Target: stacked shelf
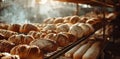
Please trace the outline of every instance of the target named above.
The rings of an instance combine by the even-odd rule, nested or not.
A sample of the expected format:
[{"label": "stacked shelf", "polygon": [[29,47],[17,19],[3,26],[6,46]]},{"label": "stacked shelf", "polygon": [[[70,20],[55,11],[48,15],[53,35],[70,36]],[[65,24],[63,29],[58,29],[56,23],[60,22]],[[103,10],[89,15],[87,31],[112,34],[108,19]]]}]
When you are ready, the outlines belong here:
[{"label": "stacked shelf", "polygon": [[113,5],[106,3],[98,1],[92,0],[56,0],[54,1],[66,2],[75,3],[86,4],[94,6],[102,6],[109,7],[113,7]]}]

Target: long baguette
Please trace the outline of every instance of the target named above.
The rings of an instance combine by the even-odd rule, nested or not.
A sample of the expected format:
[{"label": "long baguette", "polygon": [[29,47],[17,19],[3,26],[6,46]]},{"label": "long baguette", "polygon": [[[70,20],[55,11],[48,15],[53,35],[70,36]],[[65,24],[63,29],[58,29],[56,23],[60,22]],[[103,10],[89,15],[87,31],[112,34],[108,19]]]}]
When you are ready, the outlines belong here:
[{"label": "long baguette", "polygon": [[73,59],[82,59],[82,57],[87,50],[91,47],[92,43],[88,43],[83,45],[73,54]]},{"label": "long baguette", "polygon": [[65,53],[65,57],[72,57],[75,51],[77,51],[79,47],[88,42],[86,41],[88,40],[84,41],[80,43],[76,46],[72,48],[72,49]]},{"label": "long baguette", "polygon": [[98,41],[94,43],[87,51],[83,56],[82,59],[97,59],[100,52],[100,46],[101,42],[99,41]]}]

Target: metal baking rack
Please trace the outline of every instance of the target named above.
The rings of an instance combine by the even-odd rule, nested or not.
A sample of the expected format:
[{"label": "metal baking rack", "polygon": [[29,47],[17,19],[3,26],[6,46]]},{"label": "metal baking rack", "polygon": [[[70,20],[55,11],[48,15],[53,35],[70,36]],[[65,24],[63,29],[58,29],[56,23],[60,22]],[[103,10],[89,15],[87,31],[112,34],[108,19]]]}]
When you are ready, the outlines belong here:
[{"label": "metal baking rack", "polygon": [[[108,23],[107,21],[106,23],[105,12],[104,8],[107,7],[114,7],[111,5],[103,3],[104,2],[106,1],[101,2],[97,1],[88,1],[90,2],[86,1],[79,1],[75,0],[77,1],[73,0],[57,0],[55,1],[67,2],[71,2],[79,4],[78,3],[86,4],[94,6],[95,5],[96,6],[100,6],[102,9],[103,19],[101,29],[102,27],[103,29],[103,38],[104,40],[105,38],[104,43],[106,42],[105,36],[105,32],[106,28],[105,27]],[[83,38],[77,38],[79,39],[75,42],[74,42],[71,44],[65,47],[64,47],[60,50],[56,52],[52,55],[48,57],[44,58],[47,59],[56,59],[65,53],[69,50],[77,45],[88,38],[92,35],[98,30],[100,29],[99,27],[98,29],[94,29],[96,30],[90,34],[86,36],[81,37]]]}]

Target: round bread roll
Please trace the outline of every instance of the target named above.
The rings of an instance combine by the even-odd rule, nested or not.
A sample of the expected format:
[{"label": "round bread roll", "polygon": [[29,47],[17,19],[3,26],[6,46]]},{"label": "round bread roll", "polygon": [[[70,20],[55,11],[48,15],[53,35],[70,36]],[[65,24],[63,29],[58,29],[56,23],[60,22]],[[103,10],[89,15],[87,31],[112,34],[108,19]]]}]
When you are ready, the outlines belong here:
[{"label": "round bread roll", "polygon": [[64,19],[60,17],[59,17],[54,20],[54,24],[61,23],[63,23]]},{"label": "round bread roll", "polygon": [[48,18],[46,19],[45,20],[44,18],[43,23],[48,24],[48,22],[52,19]]},{"label": "round bread roll", "polygon": [[64,23],[67,24],[69,26],[69,30],[70,28],[73,24],[69,23]]},{"label": "round bread roll", "polygon": [[77,22],[83,23],[87,23],[85,22],[89,19],[86,17],[81,17],[79,21]]},{"label": "round bread roll", "polygon": [[83,29],[84,33],[84,37],[86,35],[88,35],[91,33],[89,31],[91,30],[89,26],[84,23],[78,23],[78,27],[79,26]]},{"label": "round bread roll", "polygon": [[0,40],[3,39],[5,39],[4,35],[0,33]]},{"label": "round bread roll", "polygon": [[109,22],[115,19],[117,15],[115,13],[111,13],[107,15],[106,18]]},{"label": "round bread roll", "polygon": [[29,44],[31,45],[35,45],[39,47],[39,48],[45,52],[51,52],[56,51],[58,46],[57,46],[56,42],[51,40],[45,39],[41,38],[43,39],[34,40]]},{"label": "round bread roll", "polygon": [[8,25],[10,24],[0,23],[0,29],[5,29],[8,30],[6,29],[10,26]]},{"label": "round bread roll", "polygon": [[82,37],[84,33],[83,29],[79,26],[75,24],[71,26],[69,32],[70,33],[74,35],[79,38],[81,38]]},{"label": "round bread roll", "polygon": [[80,19],[79,16],[73,16],[71,17],[69,22],[73,24],[77,23]]},{"label": "round bread roll", "polygon": [[9,30],[16,32],[20,32],[19,31],[21,25],[17,24],[13,24],[9,26],[8,29]]},{"label": "round bread roll", "polygon": [[64,23],[58,23],[54,25],[59,26],[63,24]]},{"label": "round bread roll", "polygon": [[13,35],[17,35],[19,33],[8,30],[0,29],[0,33],[6,38],[8,38]]},{"label": "round bread roll", "polygon": [[58,33],[56,36],[55,40],[59,46],[63,47],[68,45],[70,42],[69,37],[68,36],[63,34],[64,33]]},{"label": "round bread roll", "polygon": [[99,23],[100,22],[102,21],[98,18],[92,18],[86,21],[86,23],[88,23],[92,25],[95,25]]},{"label": "round bread roll", "polygon": [[20,34],[18,35],[14,35],[9,38],[8,37],[8,41],[15,43],[16,45],[23,44],[28,44],[33,40],[35,39],[33,37],[29,35]]},{"label": "round bread roll", "polygon": [[56,26],[53,24],[47,24],[43,29],[43,31],[52,30],[56,30]]},{"label": "round bread roll", "polygon": [[53,24],[53,23],[55,19],[56,18],[47,18],[49,19],[45,19],[43,22],[46,24]]},{"label": "round bread roll", "polygon": [[23,24],[25,25],[21,26],[19,31],[21,32],[19,33],[29,33],[29,31],[38,31],[39,30],[35,25],[29,24]]},{"label": "round bread roll", "polygon": [[8,53],[0,53],[0,59],[19,59],[21,58],[17,55],[12,55]]},{"label": "round bread roll", "polygon": [[69,30],[69,26],[66,24],[62,24],[58,26],[57,25],[56,31],[59,32],[68,32]]},{"label": "round bread roll", "polygon": [[102,22],[103,20],[99,17],[100,18],[96,17],[98,18],[93,18],[87,21],[86,23],[88,23],[92,25],[95,30],[99,30],[97,29],[101,28],[101,26],[103,26]]},{"label": "round bread roll", "polygon": [[56,36],[56,34],[54,33],[51,33],[47,34],[44,38],[48,39],[55,40]]},{"label": "round bread roll", "polygon": [[91,33],[95,31],[95,30],[92,25],[87,23],[86,25],[88,26],[90,30],[88,31]]},{"label": "round bread roll", "polygon": [[64,23],[69,23],[71,16],[68,16],[63,18],[64,19]]},{"label": "round bread roll", "polygon": [[66,36],[67,38],[68,36],[68,40],[69,42],[73,42],[77,41],[77,37],[71,34],[72,33],[64,32],[60,32],[60,34],[62,34]]},{"label": "round bread roll", "polygon": [[45,33],[47,34],[52,33],[58,33],[54,30],[47,30]]},{"label": "round bread roll", "polygon": [[6,40],[0,40],[0,52],[10,52],[10,51],[15,45],[15,44]]},{"label": "round bread roll", "polygon": [[34,39],[40,39],[44,33],[35,31],[31,31],[26,35],[30,35],[34,37]]},{"label": "round bread roll", "polygon": [[44,55],[42,51],[36,46],[31,45],[33,46],[25,45],[19,45],[15,46],[15,47],[11,49],[10,53],[15,55],[19,55],[20,57],[20,59],[43,59]]}]

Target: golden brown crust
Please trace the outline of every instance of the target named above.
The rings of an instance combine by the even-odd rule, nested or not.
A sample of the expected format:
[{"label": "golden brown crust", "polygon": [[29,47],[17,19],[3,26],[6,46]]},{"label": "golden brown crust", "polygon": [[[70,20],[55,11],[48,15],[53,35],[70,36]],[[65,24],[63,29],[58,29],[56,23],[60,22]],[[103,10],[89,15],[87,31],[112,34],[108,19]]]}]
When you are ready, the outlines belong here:
[{"label": "golden brown crust", "polygon": [[15,43],[16,45],[23,44],[28,44],[33,40],[35,39],[33,37],[29,35],[20,34],[18,35],[14,35],[9,38],[8,37],[8,41]]},{"label": "golden brown crust", "polygon": [[32,46],[24,45],[17,45],[19,46],[15,46],[15,47],[11,49],[10,53],[13,54],[19,55],[21,59],[43,59],[43,55],[44,56],[42,51],[36,46]]},{"label": "golden brown crust", "polygon": [[8,53],[0,53],[0,59],[20,59],[18,55],[12,55]]},{"label": "golden brown crust", "polygon": [[31,31],[26,35],[30,35],[34,37],[34,39],[38,39],[41,38],[42,32]]},{"label": "golden brown crust", "polygon": [[77,39],[77,37],[67,32],[61,32],[61,34],[66,35],[64,36],[68,37],[69,41],[71,42],[75,42]]},{"label": "golden brown crust", "polygon": [[61,34],[63,33],[58,33],[56,36],[55,40],[59,46],[63,47],[69,44],[70,42],[70,41],[67,35]]},{"label": "golden brown crust", "polygon": [[34,31],[30,31],[27,35],[33,36],[35,38],[33,39],[38,39],[43,38],[47,35],[46,31],[39,31],[41,32]]},{"label": "golden brown crust", "polygon": [[15,44],[6,40],[0,40],[0,52],[10,52],[10,51],[15,45]]},{"label": "golden brown crust", "polygon": [[87,24],[83,23],[78,23],[78,27],[79,26],[83,29],[84,33],[83,35],[85,36],[90,34],[91,33],[91,29]]},{"label": "golden brown crust", "polygon": [[19,31],[22,33],[29,33],[29,31],[38,31],[39,30],[35,25],[31,24],[23,24],[25,25],[21,26]]},{"label": "golden brown crust", "polygon": [[55,40],[56,36],[56,34],[54,33],[51,33],[47,34],[44,38],[48,39]]},{"label": "golden brown crust", "polygon": [[83,23],[87,23],[85,22],[89,19],[86,17],[81,17],[79,21],[77,22]]},{"label": "golden brown crust", "polygon": [[0,29],[6,29],[10,26],[9,25],[4,23],[0,23]]},{"label": "golden brown crust", "polygon": [[9,38],[10,36],[18,34],[19,33],[8,30],[0,29],[0,33],[3,35],[4,35],[5,38]]},{"label": "golden brown crust", "polygon": [[56,18],[47,18],[49,19],[45,19],[43,22],[46,24],[53,24],[53,23],[55,19]]},{"label": "golden brown crust", "polygon": [[101,28],[102,24],[102,21],[104,21],[100,18],[93,18],[86,21],[86,23],[90,24],[90,26],[91,24],[94,29],[98,29]]},{"label": "golden brown crust", "polygon": [[0,33],[0,40],[3,39],[5,39],[4,35]]},{"label": "golden brown crust", "polygon": [[64,19],[60,17],[58,18],[56,18],[53,22],[54,24],[61,23],[65,20]]},{"label": "golden brown crust", "polygon": [[68,16],[63,18],[64,19],[64,23],[69,23],[71,16]]},{"label": "golden brown crust", "polygon": [[30,45],[35,45],[39,47],[39,48],[45,52],[51,52],[57,50],[57,46],[58,47],[55,41],[50,40],[46,39],[37,39],[39,40],[35,40],[30,43]]},{"label": "golden brown crust", "polygon": [[83,36],[83,32],[84,33],[82,28],[76,24],[75,24],[71,26],[69,32],[70,33],[75,36],[81,38]]},{"label": "golden brown crust", "polygon": [[73,24],[77,23],[80,19],[79,16],[73,16],[71,17],[69,22]]},{"label": "golden brown crust", "polygon": [[67,24],[62,24],[58,26],[57,27],[56,31],[59,32],[68,32],[69,30],[69,25]]},{"label": "golden brown crust", "polygon": [[44,31],[51,30],[56,30],[56,25],[52,24],[48,24],[44,27],[43,28],[42,30]]},{"label": "golden brown crust", "polygon": [[21,25],[19,24],[12,24],[8,27],[8,31],[9,30],[16,32],[20,32],[19,31]]}]

